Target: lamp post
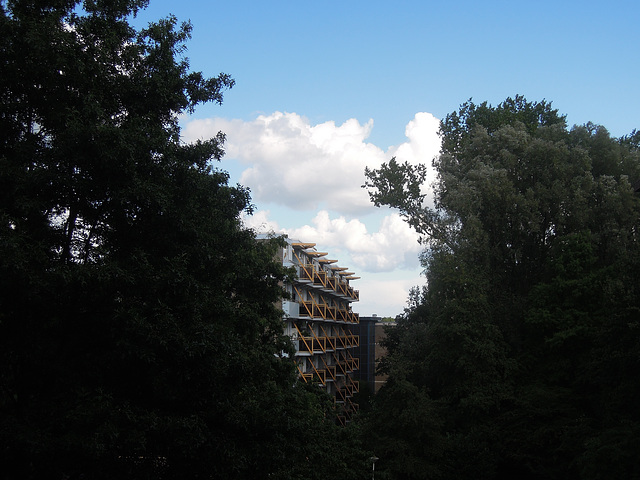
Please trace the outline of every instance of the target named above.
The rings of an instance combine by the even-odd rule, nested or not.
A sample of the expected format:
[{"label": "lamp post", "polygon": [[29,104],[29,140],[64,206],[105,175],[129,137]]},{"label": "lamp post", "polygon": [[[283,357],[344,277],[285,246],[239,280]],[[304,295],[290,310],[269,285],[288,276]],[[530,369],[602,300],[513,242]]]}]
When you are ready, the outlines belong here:
[{"label": "lamp post", "polygon": [[370,457],[370,461],[372,462],[372,480],[375,480],[375,462],[380,459],[374,455],[375,456]]}]

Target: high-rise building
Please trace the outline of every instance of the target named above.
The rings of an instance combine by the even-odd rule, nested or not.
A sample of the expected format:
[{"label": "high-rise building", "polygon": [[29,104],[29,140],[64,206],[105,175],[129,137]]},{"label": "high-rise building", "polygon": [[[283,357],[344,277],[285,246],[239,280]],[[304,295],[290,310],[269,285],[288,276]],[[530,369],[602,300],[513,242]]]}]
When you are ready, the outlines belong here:
[{"label": "high-rise building", "polygon": [[348,328],[359,323],[359,315],[352,310],[351,304],[359,300],[359,292],[350,286],[350,282],[359,278],[346,268],[338,266],[338,261],[327,258],[328,253],[316,251],[315,244],[286,239],[287,244],[281,251],[282,264],[295,269],[295,280],[285,286],[290,298],[282,301],[282,308],[284,312],[285,331],[292,339],[296,349],[295,360],[301,378],[306,382],[316,383],[335,399],[338,422],[346,424],[359,407],[352,399],[359,387],[353,375],[359,368],[358,358],[352,353],[359,343],[359,337]]}]

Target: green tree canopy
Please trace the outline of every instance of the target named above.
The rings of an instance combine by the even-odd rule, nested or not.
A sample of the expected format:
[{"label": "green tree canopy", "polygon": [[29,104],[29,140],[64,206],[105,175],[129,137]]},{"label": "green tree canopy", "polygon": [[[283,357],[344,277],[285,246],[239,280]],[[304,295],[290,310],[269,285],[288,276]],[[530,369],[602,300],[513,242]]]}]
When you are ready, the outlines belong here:
[{"label": "green tree canopy", "polygon": [[241,225],[240,214],[252,209],[247,188],[228,185],[228,175],[211,164],[223,156],[224,135],[188,145],[181,142],[178,117],[203,102],[222,102],[224,91],[235,83],[226,73],[210,79],[191,71],[183,54],[191,27],[170,16],[136,32],[127,20],[148,2],[141,0],[30,1],[0,0],[0,400],[0,478],[267,478],[316,478],[308,459],[313,454],[339,463],[348,453],[334,454],[333,423],[321,396],[297,384],[289,340],[282,333],[281,311],[276,306],[283,293],[280,283],[288,275],[273,259],[277,241],[260,242]]},{"label": "green tree canopy", "polygon": [[[428,281],[389,333],[387,369],[392,381],[378,396],[381,407],[404,381],[420,390],[425,411],[433,412],[431,436],[439,453],[421,459],[424,472],[401,478],[601,478],[614,477],[636,478],[640,475],[631,445],[640,443],[640,419],[630,400],[637,397],[638,338],[640,297],[634,272],[638,272],[640,204],[636,183],[640,180],[640,159],[635,132],[618,140],[611,137],[604,127],[589,124],[568,129],[564,117],[547,102],[530,102],[519,96],[495,107],[468,101],[441,122],[442,151],[434,163],[437,172],[434,207],[427,206],[419,190],[427,168],[391,160],[379,170],[365,172],[372,202],[397,208],[424,238],[426,247],[422,259]],[[384,438],[385,432],[375,428],[382,412],[373,415],[373,430]]]}]

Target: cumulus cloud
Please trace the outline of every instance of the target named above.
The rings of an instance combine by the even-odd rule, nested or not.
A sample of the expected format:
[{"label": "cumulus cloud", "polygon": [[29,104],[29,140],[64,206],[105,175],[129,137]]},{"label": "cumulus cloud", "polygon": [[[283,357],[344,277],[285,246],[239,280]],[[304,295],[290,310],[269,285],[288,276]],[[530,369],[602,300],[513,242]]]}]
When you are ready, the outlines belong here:
[{"label": "cumulus cloud", "polygon": [[439,125],[440,121],[430,113],[424,112],[418,112],[405,128],[405,135],[409,141],[403,143],[398,146],[391,147],[390,153],[403,161],[408,161],[413,164],[422,163],[430,165],[434,157],[438,155],[441,143],[438,134]]},{"label": "cumulus cloud", "polygon": [[367,193],[362,188],[365,166],[379,166],[385,159],[385,154],[381,149],[365,141],[373,125],[372,120],[362,126],[356,119],[349,120],[340,125],[330,122],[312,125],[303,117],[294,113],[276,112],[270,115],[262,115],[252,121],[247,122],[219,119],[195,120],[188,122],[183,132],[186,141],[198,138],[206,138],[220,130],[227,134],[226,157],[237,160],[246,166],[239,182],[251,188],[253,198],[259,202],[278,204],[297,210],[312,210],[323,206],[331,210],[351,214],[360,214],[372,208]]},{"label": "cumulus cloud", "polygon": [[300,228],[286,231],[291,238],[311,239],[327,248],[344,249],[348,251],[352,266],[357,269],[369,272],[387,272],[399,268],[414,268],[418,265],[417,256],[420,249],[418,242],[418,235],[395,213],[383,218],[379,230],[375,232],[369,233],[365,224],[355,218],[348,221],[342,216],[332,219],[327,211],[320,211],[312,221],[312,226],[306,225]]},{"label": "cumulus cloud", "polygon": [[[389,148],[386,152],[367,140],[373,127],[373,121],[362,124],[353,118],[339,125],[331,121],[312,125],[306,118],[294,113],[275,112],[249,121],[215,118],[186,121],[182,134],[185,141],[209,138],[222,130],[227,136],[225,161],[241,169],[240,182],[251,189],[253,200],[260,205],[271,206],[272,210],[260,210],[243,219],[246,226],[262,233],[285,233],[291,238],[314,243],[362,277],[359,283],[363,305],[368,312],[382,314],[391,307],[399,314],[406,301],[409,288],[419,283],[418,236],[397,214],[375,208],[370,202],[366,191],[362,187],[365,167],[376,168],[394,156],[401,162],[430,165],[440,148],[438,133],[439,121],[429,113],[417,113],[404,129],[408,141]],[[428,202],[432,202],[430,184],[435,178],[432,168],[424,187]],[[404,270],[403,279],[389,279],[399,271]]]},{"label": "cumulus cloud", "polygon": [[394,317],[403,312],[404,308],[406,307],[410,289],[424,284],[425,280],[416,273],[403,279],[391,279],[374,275],[365,277],[352,283],[353,287],[360,292],[360,302],[354,305],[354,310],[359,312],[361,316],[369,316],[376,314],[381,317],[386,316]]},{"label": "cumulus cloud", "polygon": [[420,250],[417,234],[395,213],[383,218],[378,231],[370,233],[364,223],[357,219],[348,220],[343,216],[332,218],[328,212],[322,209],[311,221],[312,225],[306,225],[292,229],[280,228],[277,223],[269,218],[269,212],[262,211],[244,219],[245,225],[261,233],[285,233],[291,238],[315,243],[335,256],[346,254],[347,258],[340,258],[341,262],[349,261],[349,267],[366,272],[389,272],[399,268],[414,269],[418,267],[418,254]]},{"label": "cumulus cloud", "polygon": [[361,186],[365,182],[364,167],[377,168],[394,155],[401,161],[430,164],[439,149],[438,120],[429,113],[418,113],[408,124],[405,131],[408,141],[386,151],[366,141],[373,127],[373,120],[361,125],[355,118],[338,125],[331,121],[313,125],[305,118],[295,113],[276,112],[269,115],[262,115],[251,121],[231,120],[218,118],[188,121],[183,130],[184,140],[190,141],[200,138],[209,138],[221,130],[227,134],[226,157],[240,162],[245,167],[239,182],[251,188],[253,198],[258,202],[275,204],[298,210],[315,210],[322,208],[348,215],[362,214],[372,209],[367,193]]},{"label": "cumulus cloud", "polygon": [[284,233],[279,226],[277,222],[269,218],[270,214],[270,210],[259,210],[250,215],[243,215],[242,220],[245,227],[252,229],[259,233],[275,233],[277,234]]},{"label": "cumulus cloud", "polygon": [[422,190],[427,196],[426,200],[431,204],[433,204],[432,185],[436,177],[435,170],[432,166],[432,161],[439,153],[441,142],[438,133],[439,125],[440,121],[430,113],[424,112],[418,112],[406,127],[405,132],[408,141],[389,149],[390,157],[395,156],[399,162],[408,162],[415,165],[420,163],[429,166],[428,174]]}]

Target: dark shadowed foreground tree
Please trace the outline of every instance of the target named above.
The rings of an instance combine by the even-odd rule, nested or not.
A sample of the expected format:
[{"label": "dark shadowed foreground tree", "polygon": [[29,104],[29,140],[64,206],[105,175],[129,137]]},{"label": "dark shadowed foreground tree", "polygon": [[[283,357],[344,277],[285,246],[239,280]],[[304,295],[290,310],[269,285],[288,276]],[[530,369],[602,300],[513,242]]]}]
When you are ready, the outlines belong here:
[{"label": "dark shadowed foreground tree", "polygon": [[126,20],[146,4],[144,0],[28,1],[0,1],[0,478],[317,478],[309,457],[336,466],[357,450],[335,451],[335,428],[323,400],[316,392],[297,385],[293,364],[285,358],[291,343],[282,335],[281,312],[273,305],[283,295],[279,283],[287,273],[273,261],[275,242],[256,242],[253,232],[241,228],[240,213],[252,210],[247,189],[229,186],[227,174],[209,166],[223,155],[223,135],[188,146],[180,143],[178,116],[201,102],[221,102],[223,91],[234,84],[229,75],[207,78],[191,71],[181,55],[191,27],[171,17],[136,32]]},{"label": "dark shadowed foreground tree", "polygon": [[388,334],[389,357],[383,366],[390,375],[389,384],[379,393],[369,427],[379,460],[380,478],[479,479],[570,479],[640,478],[637,448],[640,443],[640,414],[636,404],[640,391],[637,373],[640,366],[640,199],[637,193],[640,169],[637,132],[621,139],[612,138],[603,127],[588,124],[568,130],[564,118],[546,102],[529,102],[520,96],[495,106],[468,102],[441,122],[442,150],[436,161],[435,208],[425,207],[419,188],[425,169],[392,160],[377,171],[366,171],[372,202],[397,208],[424,237],[426,248],[422,258],[428,286],[414,292],[409,306]]}]

